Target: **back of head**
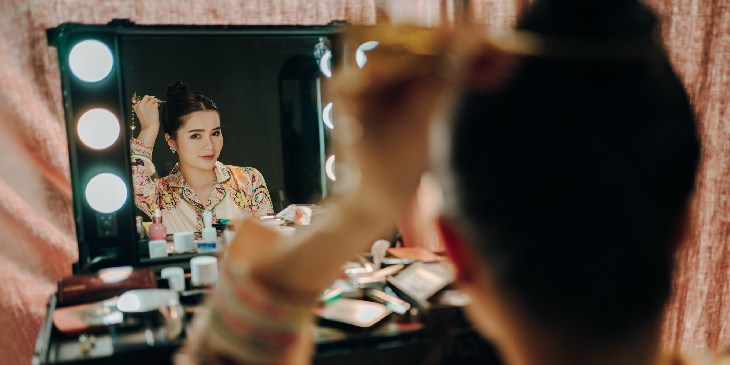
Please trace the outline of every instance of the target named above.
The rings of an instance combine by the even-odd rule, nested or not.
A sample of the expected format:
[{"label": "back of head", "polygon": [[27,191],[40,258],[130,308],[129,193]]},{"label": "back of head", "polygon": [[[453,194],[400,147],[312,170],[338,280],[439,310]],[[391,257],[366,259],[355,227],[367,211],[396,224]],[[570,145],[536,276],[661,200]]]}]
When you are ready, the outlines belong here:
[{"label": "back of head", "polygon": [[186,85],[181,82],[177,82],[168,86],[167,93],[167,101],[162,105],[161,112],[161,119],[163,130],[174,139],[178,130],[185,122],[187,117],[193,112],[211,110],[217,111],[218,109],[214,102],[209,98],[202,94],[189,91]]},{"label": "back of head", "polygon": [[[577,333],[598,339],[616,338],[650,320],[656,320],[670,292],[672,256],[680,220],[694,185],[699,150],[692,110],[683,88],[657,44],[658,57],[630,57],[625,59],[535,56],[522,58],[505,86],[495,91],[474,92],[464,95],[453,125],[451,165],[447,211],[463,224],[459,227],[482,255],[500,291],[536,323],[571,334]],[[652,40],[656,18],[636,0],[540,0],[520,22],[517,28],[571,44],[619,44],[639,39]]]}]

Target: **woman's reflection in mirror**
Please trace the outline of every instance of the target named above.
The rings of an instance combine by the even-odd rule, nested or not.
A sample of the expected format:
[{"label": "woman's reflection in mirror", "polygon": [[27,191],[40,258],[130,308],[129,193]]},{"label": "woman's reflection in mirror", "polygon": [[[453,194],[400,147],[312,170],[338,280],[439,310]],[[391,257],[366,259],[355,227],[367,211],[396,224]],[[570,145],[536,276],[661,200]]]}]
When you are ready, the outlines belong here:
[{"label": "woman's reflection in mirror", "polygon": [[[138,208],[150,217],[157,208],[161,211],[168,233],[183,231],[201,231],[203,211],[210,210],[216,219],[233,219],[248,216],[260,216],[273,213],[272,202],[262,174],[256,168],[226,165],[218,161],[223,145],[223,136],[218,108],[212,100],[203,94],[191,92],[183,83],[178,82],[168,87],[166,101],[147,95],[134,101],[134,110],[139,120],[141,129],[139,135],[130,141],[135,202]],[[161,124],[166,142],[179,161],[167,176],[158,179],[152,177],[156,169],[152,161],[152,150],[158,135]]]}]

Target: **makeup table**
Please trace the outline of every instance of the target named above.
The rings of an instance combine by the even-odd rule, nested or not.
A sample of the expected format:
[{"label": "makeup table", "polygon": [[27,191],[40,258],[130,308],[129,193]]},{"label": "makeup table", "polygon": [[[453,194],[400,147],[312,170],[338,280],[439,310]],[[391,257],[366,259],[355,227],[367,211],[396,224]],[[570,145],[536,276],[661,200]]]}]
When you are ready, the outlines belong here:
[{"label": "makeup table", "polygon": [[[431,306],[428,312],[417,314],[411,311],[404,315],[390,313],[386,318],[369,328],[358,328],[342,325],[321,319],[313,329],[316,341],[316,350],[313,363],[318,365],[341,364],[487,364],[501,364],[493,348],[476,333],[465,319],[460,308],[446,305]],[[172,355],[184,343],[184,334],[172,340],[168,339],[162,326],[143,326],[129,330],[115,326],[93,333],[65,335],[54,326],[52,316],[59,303],[55,295],[49,299],[45,318],[37,341],[33,363],[38,365],[49,364],[101,364],[105,365],[139,363],[170,364]],[[205,297],[205,290],[190,290],[180,294],[180,299],[189,323]],[[160,279],[157,271],[158,287],[165,288],[168,281]]]}]

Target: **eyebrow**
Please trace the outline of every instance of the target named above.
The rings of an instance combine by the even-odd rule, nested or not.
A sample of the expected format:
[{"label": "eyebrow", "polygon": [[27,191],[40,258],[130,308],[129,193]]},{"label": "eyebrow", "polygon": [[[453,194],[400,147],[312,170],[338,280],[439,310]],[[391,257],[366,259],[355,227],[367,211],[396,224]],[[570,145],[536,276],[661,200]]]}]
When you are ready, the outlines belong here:
[{"label": "eyebrow", "polygon": [[[187,133],[200,132],[205,132],[205,130],[203,129],[191,129],[193,130],[188,130]],[[215,127],[217,128],[213,128],[212,131],[219,130],[221,130],[221,127]]]}]

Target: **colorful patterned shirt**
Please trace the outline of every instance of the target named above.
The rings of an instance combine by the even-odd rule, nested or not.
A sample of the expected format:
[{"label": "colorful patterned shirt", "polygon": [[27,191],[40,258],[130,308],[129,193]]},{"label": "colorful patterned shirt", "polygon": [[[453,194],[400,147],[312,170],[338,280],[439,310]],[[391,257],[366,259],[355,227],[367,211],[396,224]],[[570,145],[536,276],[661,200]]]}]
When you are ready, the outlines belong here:
[{"label": "colorful patterned shirt", "polygon": [[204,204],[200,202],[191,187],[186,182],[177,163],[168,176],[159,179],[150,177],[156,172],[152,160],[152,149],[139,140],[132,138],[130,143],[135,205],[150,217],[156,209],[160,209],[168,233],[183,231],[202,231],[202,215],[205,210],[211,210],[215,219],[237,219],[248,215],[257,217],[273,213],[273,205],[262,174],[254,168],[225,165],[217,161],[215,167],[215,181],[208,201]]}]

